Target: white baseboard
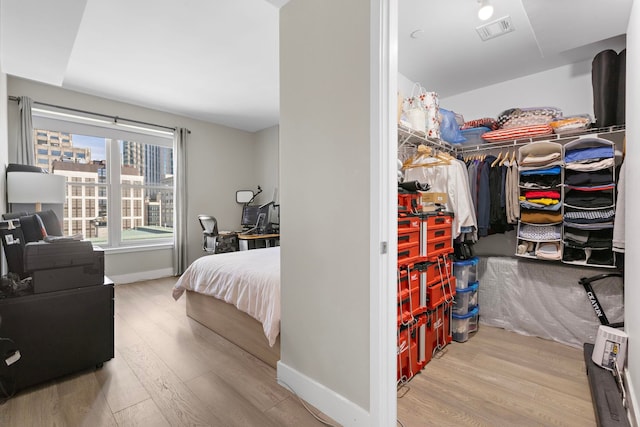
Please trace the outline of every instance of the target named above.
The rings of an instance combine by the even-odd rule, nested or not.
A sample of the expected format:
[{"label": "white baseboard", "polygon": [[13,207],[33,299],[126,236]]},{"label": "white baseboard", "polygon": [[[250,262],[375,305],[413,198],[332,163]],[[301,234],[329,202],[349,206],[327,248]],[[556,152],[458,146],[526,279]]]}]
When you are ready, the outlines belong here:
[{"label": "white baseboard", "polygon": [[173,268],[168,268],[146,271],[132,273],[120,275],[107,275],[116,285],[156,279],[173,276]]},{"label": "white baseboard", "polygon": [[321,384],[279,361],[277,364],[277,379],[279,384],[292,391],[304,400],[337,422],[344,426],[353,427],[366,427],[371,425],[370,420],[370,415],[367,411]]},{"label": "white baseboard", "polygon": [[636,407],[637,403],[637,396],[634,388],[630,381],[630,376],[627,368],[624,371],[624,381],[625,391],[627,399],[627,412],[630,423],[631,426],[636,427],[638,426],[638,420],[637,415],[640,408]]}]

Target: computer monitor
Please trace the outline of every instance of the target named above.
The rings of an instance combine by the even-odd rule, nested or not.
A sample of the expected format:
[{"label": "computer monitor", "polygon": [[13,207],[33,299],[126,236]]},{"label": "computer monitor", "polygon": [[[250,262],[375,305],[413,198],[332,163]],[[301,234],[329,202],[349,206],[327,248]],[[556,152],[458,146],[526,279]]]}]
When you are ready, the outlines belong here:
[{"label": "computer monitor", "polygon": [[243,207],[241,223],[242,227],[252,227],[256,226],[258,215],[260,210],[260,206],[254,205],[247,205]]}]

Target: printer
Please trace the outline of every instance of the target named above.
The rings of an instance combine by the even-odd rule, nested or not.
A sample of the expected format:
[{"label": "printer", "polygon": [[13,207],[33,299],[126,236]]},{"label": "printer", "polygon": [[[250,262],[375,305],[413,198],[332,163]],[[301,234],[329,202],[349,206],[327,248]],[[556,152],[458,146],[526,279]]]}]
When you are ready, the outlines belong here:
[{"label": "printer", "polygon": [[102,285],[104,280],[104,251],[100,248],[94,248],[91,242],[85,240],[62,239],[49,242],[43,240],[26,243],[24,247],[24,270],[31,278],[34,293],[50,292],[87,286]]}]

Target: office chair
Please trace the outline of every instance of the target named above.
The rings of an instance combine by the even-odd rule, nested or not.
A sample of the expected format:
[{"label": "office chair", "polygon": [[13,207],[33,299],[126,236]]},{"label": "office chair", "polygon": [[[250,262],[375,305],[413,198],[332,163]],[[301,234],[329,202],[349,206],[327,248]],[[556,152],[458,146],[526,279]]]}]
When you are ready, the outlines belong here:
[{"label": "office chair", "polygon": [[202,215],[198,215],[198,219],[202,228],[203,232],[203,251],[209,253],[216,253],[217,246],[218,242],[217,243],[218,232],[217,221],[214,216],[200,214]]}]

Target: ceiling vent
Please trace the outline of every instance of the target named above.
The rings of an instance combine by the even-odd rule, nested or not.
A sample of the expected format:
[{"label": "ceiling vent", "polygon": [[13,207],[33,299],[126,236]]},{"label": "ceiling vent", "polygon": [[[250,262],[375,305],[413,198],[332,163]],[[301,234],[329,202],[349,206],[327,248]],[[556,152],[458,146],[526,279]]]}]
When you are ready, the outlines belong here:
[{"label": "ceiling vent", "polygon": [[476,27],[476,30],[483,42],[497,37],[513,31],[515,30],[510,16],[506,16],[499,19],[478,27]]}]

